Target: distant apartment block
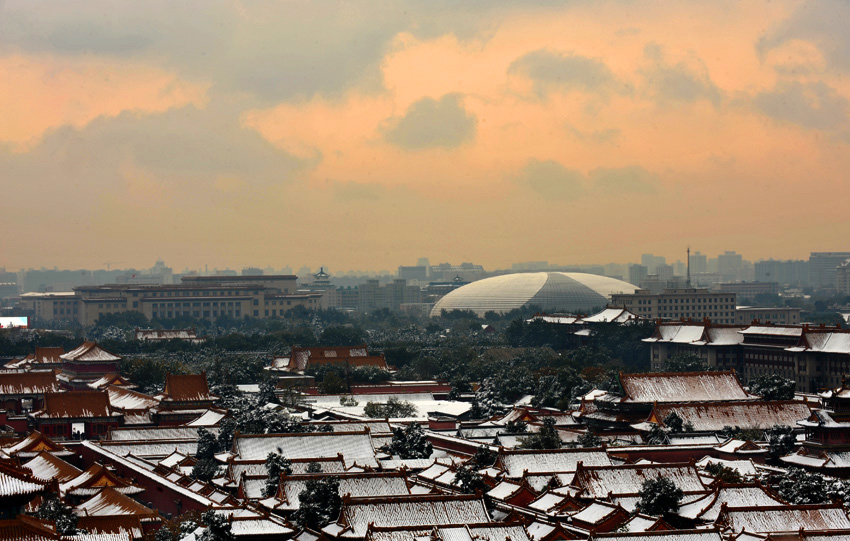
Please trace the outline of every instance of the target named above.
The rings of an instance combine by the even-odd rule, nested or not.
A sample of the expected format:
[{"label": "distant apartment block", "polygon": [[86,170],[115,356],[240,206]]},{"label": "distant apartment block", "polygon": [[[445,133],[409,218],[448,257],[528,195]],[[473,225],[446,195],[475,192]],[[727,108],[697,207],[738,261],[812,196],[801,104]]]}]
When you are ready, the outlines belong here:
[{"label": "distant apartment block", "polygon": [[802,325],[722,325],[699,322],[665,322],[658,325],[653,336],[644,340],[651,346],[651,366],[653,371],[662,371],[667,360],[681,354],[694,354],[702,358],[708,367],[724,370],[734,369],[745,382],[760,376],[776,374],[795,381],[799,392],[816,392],[825,387],[837,387],[850,368],[850,329]]},{"label": "distant apartment block", "polygon": [[775,282],[723,282],[715,285],[714,289],[719,292],[728,293],[733,293],[737,295],[739,300],[748,299],[754,299],[756,296],[764,294],[771,295],[777,295],[779,291],[779,285]]},{"label": "distant apartment block", "polygon": [[846,260],[836,268],[836,277],[835,286],[838,293],[845,295],[850,295],[850,260]]},{"label": "distant apartment block", "polygon": [[756,282],[775,282],[782,285],[807,285],[809,282],[809,262],[804,260],[775,260],[771,259],[757,262],[754,265],[754,277]]},{"label": "distant apartment block", "polygon": [[837,267],[850,258],[850,252],[811,252],[809,260],[809,275],[811,284],[817,287],[835,287],[836,281]]},{"label": "distant apartment block", "polygon": [[398,266],[398,278],[409,281],[413,281],[426,282],[428,278],[427,272],[428,268],[425,266]]},{"label": "distant apartment block", "polygon": [[693,288],[681,288],[679,289],[668,289],[660,293],[653,293],[648,290],[641,289],[632,294],[613,294],[611,300],[611,306],[623,307],[644,318],[679,319],[691,319],[700,321],[708,317],[712,322],[733,324],[735,320],[736,295],[732,293],[711,292],[707,289]]},{"label": "distant apartment block", "polygon": [[312,309],[326,308],[324,292],[298,291],[296,277],[292,275],[271,276],[183,276],[181,284],[173,285],[143,286],[119,284],[75,287],[73,292],[63,293],[23,294],[19,305],[22,309],[31,311],[35,317],[46,320],[62,320],[75,321],[83,325],[93,325],[101,315],[138,311],[150,319],[167,319],[181,317],[214,320],[219,317],[256,318],[280,317],[297,305]]},{"label": "distant apartment block", "polygon": [[790,307],[752,307],[740,306],[736,308],[736,317],[735,324],[748,325],[756,321],[763,323],[769,323],[779,325],[796,325],[801,323],[801,309]]}]

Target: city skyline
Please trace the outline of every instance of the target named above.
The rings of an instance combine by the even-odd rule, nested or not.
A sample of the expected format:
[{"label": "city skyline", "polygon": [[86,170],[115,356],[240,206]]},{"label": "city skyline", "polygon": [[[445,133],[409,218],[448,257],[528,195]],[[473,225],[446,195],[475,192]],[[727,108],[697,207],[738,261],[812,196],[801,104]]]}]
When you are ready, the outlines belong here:
[{"label": "city skyline", "polygon": [[116,4],[94,1],[69,4],[10,1],[0,8],[0,72],[9,83],[0,88],[0,167],[5,203],[0,224],[7,233],[0,242],[3,264],[13,269],[53,265],[68,268],[137,264],[163,257],[175,268],[322,261],[334,267],[387,269],[427,252],[447,261],[474,261],[495,269],[514,261],[635,261],[641,253],[679,253],[688,244],[710,254],[733,248],[749,258],[800,258],[810,251],[841,250],[850,229],[842,204],[850,194],[844,175],[850,165],[850,51],[843,22],[850,18],[850,5],[839,2],[668,3],[658,2],[496,3],[310,4],[173,3]]}]

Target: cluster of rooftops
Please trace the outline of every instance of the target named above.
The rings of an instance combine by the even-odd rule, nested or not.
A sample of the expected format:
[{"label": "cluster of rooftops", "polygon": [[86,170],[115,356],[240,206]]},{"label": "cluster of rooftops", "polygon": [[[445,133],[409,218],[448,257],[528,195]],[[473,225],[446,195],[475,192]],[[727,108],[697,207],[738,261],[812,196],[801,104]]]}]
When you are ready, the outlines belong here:
[{"label": "cluster of rooftops", "polygon": [[[545,541],[567,539],[738,541],[802,539],[850,539],[850,519],[842,502],[801,505],[789,503],[769,487],[771,478],[793,465],[839,477],[850,477],[850,389],[843,386],[817,396],[797,396],[794,400],[770,401],[749,393],[733,371],[619,374],[619,392],[592,391],[567,411],[532,407],[523,399],[506,412],[487,419],[472,419],[468,402],[448,400],[446,383],[430,382],[353,387],[349,402],[383,401],[393,396],[411,397],[420,410],[410,418],[370,419],[334,395],[328,399],[307,388],[302,402],[286,407],[271,402],[267,408],[284,411],[304,429],[288,433],[234,434],[230,448],[214,456],[218,471],[208,483],[193,478],[201,429],[217,437],[233,412],[220,407],[203,374],[168,376],[162,393],[150,396],[136,390],[132,382],[114,372],[94,376],[80,369],[80,355],[38,350],[26,364],[16,360],[0,373],[0,399],[5,404],[0,450],[0,539],[113,541],[145,538],[175,517],[211,509],[226,518],[236,539],[358,540],[387,541],[424,540]],[[293,519],[308,483],[330,476],[337,477],[342,504],[339,515],[320,528],[299,528]],[[738,439],[717,435],[727,426],[758,433],[778,424],[795,430],[799,445],[779,462],[770,462],[764,438]],[[295,349],[285,366],[301,372],[309,362],[346,362],[379,357],[363,347]],[[669,513],[649,516],[640,507],[640,492],[648,480],[669,478],[684,495]],[[418,419],[433,450],[430,456],[409,459],[389,453],[387,446],[399,429]],[[85,535],[65,536],[52,521],[32,516],[44,500],[55,496],[72,508]],[[523,440],[547,427],[551,418],[562,448],[541,450],[522,449]],[[278,453],[291,461],[291,472],[281,474],[275,494],[266,495],[268,453]],[[666,440],[650,444],[649,435],[666,426],[673,413],[690,428],[684,432],[666,431]],[[78,349],[94,363],[111,363],[115,356],[91,342]],[[718,464],[736,471],[742,482],[729,485],[709,473]],[[474,493],[464,493],[462,479],[472,471],[481,480]],[[600,441],[589,448],[577,445],[590,430]],[[75,387],[82,379],[59,375],[76,368],[86,382],[86,390]],[[490,451],[491,463],[476,462],[483,450]],[[200,537],[199,531],[188,534],[187,541]]]}]

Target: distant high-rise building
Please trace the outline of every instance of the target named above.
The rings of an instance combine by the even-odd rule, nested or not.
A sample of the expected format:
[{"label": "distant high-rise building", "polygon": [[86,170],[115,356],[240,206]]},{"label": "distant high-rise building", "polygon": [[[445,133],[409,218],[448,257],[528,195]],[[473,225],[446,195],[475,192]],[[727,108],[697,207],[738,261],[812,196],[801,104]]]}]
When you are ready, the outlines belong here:
[{"label": "distant high-rise building", "polygon": [[417,262],[416,266],[422,266],[426,267],[426,268],[430,266],[429,258],[425,257],[422,257],[417,260]]},{"label": "distant high-rise building", "polygon": [[425,282],[427,281],[427,266],[398,266],[398,278],[403,280]]},{"label": "distant high-rise building", "polygon": [[707,255],[701,254],[698,250],[690,255],[689,259],[690,269],[691,274],[700,274],[708,272]]},{"label": "distant high-rise building", "polygon": [[674,274],[674,270],[673,266],[665,263],[656,266],[656,270],[655,272],[661,280],[669,280],[673,278]]},{"label": "distant high-rise building", "polygon": [[809,284],[809,262],[805,260],[771,260],[759,261],[754,264],[754,280],[761,282],[776,282],[781,285],[801,286]]},{"label": "distant high-rise building", "polygon": [[639,287],[640,283],[647,278],[648,274],[648,270],[646,266],[642,265],[634,264],[630,264],[628,270],[628,282]]},{"label": "distant high-rise building", "polygon": [[662,265],[666,264],[666,258],[662,256],[658,256],[651,254],[642,254],[641,259],[641,265],[647,267],[648,274],[655,274],[658,272],[656,270],[658,265]]},{"label": "distant high-rise building", "polygon": [[850,258],[838,266],[836,270],[836,282],[835,286],[838,293],[845,295],[850,295]]},{"label": "distant high-rise building", "polygon": [[810,283],[817,287],[826,287],[830,288],[835,287],[837,267],[850,258],[850,252],[811,252],[809,260],[809,271]]},{"label": "distant high-rise building", "polygon": [[717,272],[722,276],[725,281],[736,281],[741,279],[744,266],[742,256],[734,251],[727,251],[717,257],[718,265]]}]

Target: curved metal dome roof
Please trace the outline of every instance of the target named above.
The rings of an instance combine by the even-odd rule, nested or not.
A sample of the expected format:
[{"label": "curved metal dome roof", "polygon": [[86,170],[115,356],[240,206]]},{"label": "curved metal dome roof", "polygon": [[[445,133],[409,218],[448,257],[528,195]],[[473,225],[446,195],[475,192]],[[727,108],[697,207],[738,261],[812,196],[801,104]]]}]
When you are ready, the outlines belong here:
[{"label": "curved metal dome roof", "polygon": [[488,278],[473,282],[450,292],[437,302],[431,313],[432,317],[440,314],[442,310],[471,310],[480,316],[489,311],[503,313],[528,305],[539,305],[544,311],[586,312],[606,305],[613,293],[632,293],[637,289],[632,284],[608,277],[584,273],[562,272],[535,272],[510,274]]}]

